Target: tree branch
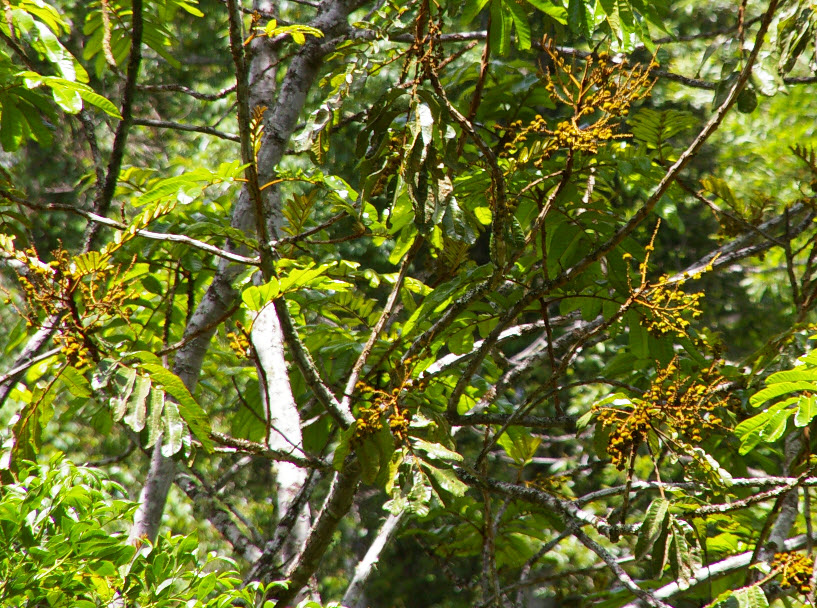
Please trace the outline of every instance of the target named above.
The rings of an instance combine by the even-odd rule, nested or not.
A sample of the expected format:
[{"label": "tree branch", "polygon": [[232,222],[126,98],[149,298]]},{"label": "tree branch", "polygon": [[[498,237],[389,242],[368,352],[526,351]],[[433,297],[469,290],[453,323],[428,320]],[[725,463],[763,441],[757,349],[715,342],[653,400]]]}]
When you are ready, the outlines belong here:
[{"label": "tree branch", "polygon": [[354,459],[347,462],[341,471],[335,474],[328,496],[312,527],[305,545],[297,556],[293,565],[288,571],[289,587],[284,590],[274,590],[273,594],[279,605],[288,606],[314,574],[332,538],[337,525],[350,509],[356,493],[361,471],[359,463]]},{"label": "tree branch", "polygon": [[190,132],[196,132],[214,136],[228,141],[237,142],[241,141],[239,135],[230,134],[208,126],[192,125],[170,121],[149,119],[145,118],[135,118],[131,121],[133,125]]},{"label": "tree branch", "polygon": [[235,84],[216,93],[209,94],[201,93],[183,85],[175,84],[157,84],[153,85],[145,84],[141,84],[136,86],[138,90],[146,92],[180,92],[200,100],[209,101],[213,101],[221,99],[236,91]]},{"label": "tree branch", "polygon": [[364,587],[371,573],[379,561],[382,552],[398,530],[406,515],[405,510],[397,514],[390,514],[385,520],[378,531],[373,541],[362,560],[356,566],[351,580],[348,585],[341,602],[345,606],[349,608],[364,608],[365,602]]},{"label": "tree branch", "polygon": [[654,593],[646,591],[636,584],[611,554],[603,547],[598,543],[592,539],[579,528],[574,526],[571,532],[579,541],[601,558],[610,569],[621,584],[639,598],[645,604],[653,608],[673,608],[665,603]]},{"label": "tree branch", "polygon": [[[94,201],[94,211],[98,214],[103,216],[107,215],[118,181],[129,133],[133,120],[133,106],[141,61],[141,48],[143,29],[143,0],[132,0],[131,45],[120,114],[122,118],[117,127],[106,174],[104,186]],[[85,250],[93,248],[99,229],[98,223],[90,224],[85,235]]]},{"label": "tree branch", "polygon": [[398,297],[401,288],[409,267],[424,239],[418,236],[402,261],[399,273],[394,285],[380,316],[371,331],[368,339],[356,361],[349,375],[340,406],[343,411],[350,409],[351,399],[361,372],[379,336],[390,316]]},{"label": "tree branch", "polygon": [[[752,552],[748,551],[702,567],[695,571],[692,576],[682,582],[673,582],[653,591],[652,595],[659,600],[668,599],[694,586],[714,579],[746,567],[752,562]],[[787,539],[783,544],[781,551],[796,551],[806,546],[808,539],[806,534]],[[636,601],[627,604],[621,608],[641,608],[642,602]]]}]

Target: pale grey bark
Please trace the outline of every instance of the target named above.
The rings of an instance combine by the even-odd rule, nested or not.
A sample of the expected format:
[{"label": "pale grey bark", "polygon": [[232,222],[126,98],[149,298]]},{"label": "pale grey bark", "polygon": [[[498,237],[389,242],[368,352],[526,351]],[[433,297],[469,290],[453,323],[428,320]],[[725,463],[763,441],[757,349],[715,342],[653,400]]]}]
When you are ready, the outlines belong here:
[{"label": "pale grey bark", "polygon": [[[331,50],[338,36],[346,31],[348,15],[360,2],[344,0],[326,0],[320,4],[316,16],[309,24],[325,34],[323,41],[310,37],[291,61],[280,87],[276,88],[275,54],[271,41],[261,38],[255,40],[250,51],[250,108],[261,105],[268,107],[264,119],[264,135],[257,162],[258,178],[262,185],[274,180],[276,166],[280,162],[303,109],[307,95],[319,73],[324,55]],[[324,506],[308,534],[300,521],[293,527],[289,551],[303,545],[287,572],[291,582],[284,604],[296,597],[313,575],[339,521],[350,507],[356,490],[359,473],[355,465],[337,475]],[[176,356],[174,370],[192,392],[217,321],[237,303],[237,293],[231,284],[242,268],[222,260],[214,280],[188,325],[186,335],[195,336]],[[131,536],[155,538],[175,469],[173,461],[163,456],[157,444]],[[303,483],[302,473],[287,463],[278,465],[279,513],[283,513],[282,504],[290,503]],[[262,365],[265,375],[288,380],[280,334],[276,332],[270,343],[261,349],[268,358]],[[264,217],[267,233],[274,237],[282,223],[280,196],[275,187],[264,190]],[[247,194],[243,192],[233,209],[232,226],[251,233],[255,228],[255,211]],[[285,404],[273,403],[281,394],[268,392],[270,417],[286,418],[289,425],[299,425],[294,400]],[[269,318],[262,319],[262,325],[281,327],[270,306]],[[255,7],[270,13],[274,5],[266,0],[255,2]],[[292,426],[283,434],[299,443],[299,438],[292,435]],[[255,339],[265,333],[260,330],[253,336],[257,346],[261,344]],[[275,438],[273,431],[269,436],[270,442]]]},{"label": "pale grey bark", "polygon": [[366,583],[373,570],[377,565],[384,549],[394,536],[403,521],[405,513],[390,514],[383,523],[376,536],[362,560],[357,564],[352,578],[342,599],[343,606],[350,608],[365,608],[367,604],[364,589]]},{"label": "pale grey bark", "polygon": [[[252,340],[257,359],[258,373],[262,386],[267,426],[266,443],[269,448],[299,456],[303,454],[302,436],[300,426],[300,416],[292,393],[285,356],[283,336],[274,305],[270,304],[260,311],[253,323]],[[278,462],[275,467],[277,485],[276,510],[279,519],[286,513],[297,497],[307,480],[307,470],[289,462]],[[297,514],[293,525],[281,549],[280,561],[285,562],[295,555],[307,538],[311,522],[309,506],[306,502]]]}]

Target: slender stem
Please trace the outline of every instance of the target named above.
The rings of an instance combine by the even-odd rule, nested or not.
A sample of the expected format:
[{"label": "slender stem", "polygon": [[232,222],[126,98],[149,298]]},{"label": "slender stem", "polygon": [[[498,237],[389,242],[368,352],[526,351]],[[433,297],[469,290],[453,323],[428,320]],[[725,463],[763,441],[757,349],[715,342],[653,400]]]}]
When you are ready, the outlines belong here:
[{"label": "slender stem", "polygon": [[383,328],[390,317],[409,267],[422,243],[423,239],[418,236],[415,240],[410,250],[403,259],[397,279],[378,320],[372,329],[369,337],[353,367],[348,378],[341,403],[341,408],[345,410],[350,408],[351,400],[361,372]]}]

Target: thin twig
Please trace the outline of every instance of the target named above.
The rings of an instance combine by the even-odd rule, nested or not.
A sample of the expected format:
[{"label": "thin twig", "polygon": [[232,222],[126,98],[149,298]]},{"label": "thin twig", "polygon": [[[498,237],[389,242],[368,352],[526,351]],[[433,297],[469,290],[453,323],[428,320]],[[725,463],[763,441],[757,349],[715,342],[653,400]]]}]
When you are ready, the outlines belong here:
[{"label": "thin twig", "polygon": [[170,121],[141,118],[134,118],[132,124],[139,126],[176,130],[190,132],[197,132],[217,137],[226,140],[234,142],[240,142],[240,136],[224,132],[209,126],[192,125]]},{"label": "thin twig", "polygon": [[304,457],[295,456],[290,452],[282,450],[270,449],[263,444],[244,439],[237,438],[218,432],[211,432],[210,437],[219,445],[229,448],[233,452],[252,454],[267,459],[277,461],[289,462],[303,468],[326,470],[331,469],[331,465],[322,461],[312,458],[308,454]]},{"label": "thin twig", "polygon": [[652,593],[641,588],[623,569],[616,559],[607,550],[581,530],[579,527],[574,526],[571,531],[574,536],[584,545],[602,559],[612,571],[620,583],[650,607],[655,608],[673,608],[659,599]]},{"label": "thin twig", "polygon": [[158,84],[152,85],[142,84],[137,87],[139,91],[150,92],[179,92],[197,99],[207,101],[213,101],[221,99],[236,91],[236,85],[225,88],[216,93],[209,94],[205,93],[201,93],[183,85],[175,84]]},{"label": "thin twig", "polygon": [[[148,239],[169,242],[182,243],[231,261],[252,266],[257,266],[261,263],[257,257],[251,258],[230,252],[185,235],[155,232],[143,229],[134,230],[134,234]],[[66,211],[83,217],[98,225],[103,225],[123,231],[130,230],[128,225],[93,212],[87,211],[76,206],[56,203],[44,204],[35,203],[22,199],[3,189],[0,189],[0,196],[23,206],[40,211]]]},{"label": "thin twig", "polygon": [[383,328],[390,317],[409,267],[413,260],[423,241],[422,237],[417,236],[411,248],[402,261],[399,273],[394,285],[380,316],[371,331],[369,337],[353,367],[349,375],[341,402],[341,408],[349,410],[352,397],[361,372]]},{"label": "thin twig", "polygon": [[44,360],[61,352],[62,348],[55,348],[30,358],[22,363],[18,364],[4,374],[0,376],[0,385],[14,378],[34,365]]}]

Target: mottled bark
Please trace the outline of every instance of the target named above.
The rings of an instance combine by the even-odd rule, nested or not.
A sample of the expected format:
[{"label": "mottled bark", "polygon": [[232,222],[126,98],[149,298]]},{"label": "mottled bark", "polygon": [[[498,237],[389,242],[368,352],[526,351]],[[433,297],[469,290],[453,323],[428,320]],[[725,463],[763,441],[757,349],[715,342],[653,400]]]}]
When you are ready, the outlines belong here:
[{"label": "mottled bark", "polygon": [[[276,70],[273,43],[261,37],[254,41],[249,53],[249,108],[265,105],[264,136],[257,160],[258,180],[262,186],[275,178],[275,168],[282,158],[303,109],[307,95],[319,74],[323,58],[333,47],[332,40],[346,30],[348,14],[360,3],[334,0],[322,2],[310,24],[325,34],[325,39],[309,38],[290,63],[280,87],[276,89]],[[350,508],[357,484],[357,466],[336,477],[333,489],[307,538],[308,511],[301,512],[283,551],[287,553],[302,549],[291,563],[289,574],[292,581],[288,595],[289,599],[295,598],[312,576],[339,520]],[[176,354],[174,369],[192,392],[197,381],[203,359],[215,329],[214,323],[237,302],[238,295],[231,284],[242,268],[222,260],[214,279],[184,333],[197,336]],[[276,379],[265,391],[271,421],[285,422],[288,430],[278,435],[283,443],[285,436],[294,443],[300,443],[300,420],[291,395],[282,388],[288,379],[279,322],[272,307],[259,318],[262,328],[254,331],[253,339],[263,355],[260,366],[265,376]],[[161,447],[157,444],[131,536],[155,538],[171,481],[175,473],[174,462],[161,454]],[[305,474],[288,462],[277,465],[280,517],[302,487]],[[282,220],[280,195],[274,187],[263,192],[265,232],[273,237],[278,233]],[[249,233],[256,233],[256,212],[245,188],[234,207],[231,225]],[[266,13],[274,12],[274,3],[255,2],[254,7]],[[272,445],[277,433],[272,431],[268,438]]]}]

